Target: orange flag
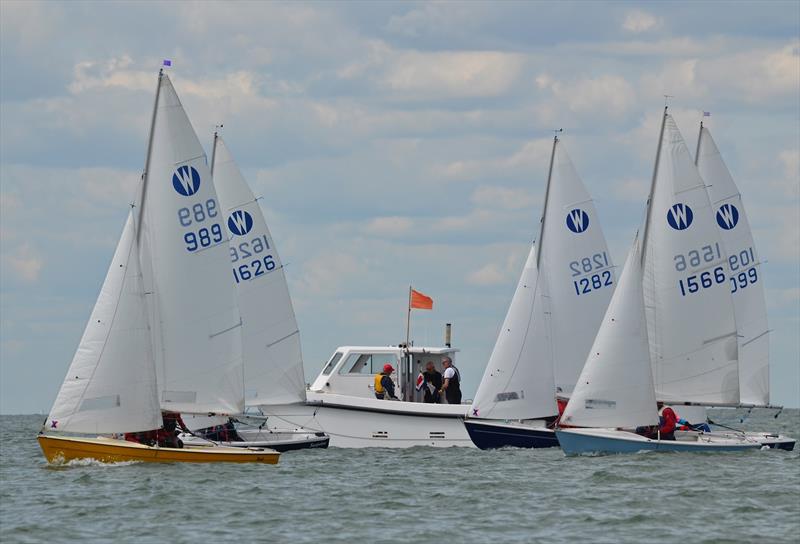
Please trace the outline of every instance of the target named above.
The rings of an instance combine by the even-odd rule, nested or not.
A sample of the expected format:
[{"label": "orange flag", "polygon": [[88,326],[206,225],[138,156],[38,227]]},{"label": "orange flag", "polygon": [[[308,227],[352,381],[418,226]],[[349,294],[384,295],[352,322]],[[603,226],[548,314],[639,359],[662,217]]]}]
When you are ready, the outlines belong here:
[{"label": "orange flag", "polygon": [[433,299],[411,288],[410,307],[411,308],[430,310],[433,308]]}]

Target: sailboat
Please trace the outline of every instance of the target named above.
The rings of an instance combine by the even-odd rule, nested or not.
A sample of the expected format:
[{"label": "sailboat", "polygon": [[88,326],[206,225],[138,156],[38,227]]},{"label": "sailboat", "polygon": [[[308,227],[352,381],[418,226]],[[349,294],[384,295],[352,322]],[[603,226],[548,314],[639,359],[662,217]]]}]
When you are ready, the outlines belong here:
[{"label": "sailboat", "polygon": [[201,146],[168,76],[161,71],[159,75],[144,172],[138,199],[132,209],[89,322],[38,442],[49,462],[87,458],[101,461],[196,462],[242,462],[277,463],[280,454],[270,449],[238,449],[206,444],[202,447],[158,447],[123,439],[121,435],[157,430],[162,424],[162,412],[197,414],[238,414],[245,408],[241,350],[241,324],[234,287],[228,276],[228,241],[223,230],[221,210]]},{"label": "sailboat", "polygon": [[[214,132],[211,172],[230,239],[230,279],[235,285],[241,319],[242,349],[246,405],[252,406],[298,402],[306,402],[305,382],[299,332],[282,263],[258,202],[221,136]],[[184,442],[201,444],[206,437],[234,447],[268,447],[280,451],[329,446],[329,437],[321,432],[308,431],[301,428],[278,428],[267,426],[263,419],[243,415],[235,417],[240,423],[236,429],[229,418],[187,418],[187,425],[198,428],[181,437]]]},{"label": "sailboat", "polygon": [[613,292],[615,281],[614,269],[593,202],[556,134],[553,142],[538,242],[531,247],[520,279],[465,424],[473,442],[481,449],[509,446],[538,448],[559,446],[552,424],[558,412],[555,395],[568,397],[574,386]]},{"label": "sailboat", "polygon": [[[675,451],[736,451],[777,445],[747,435],[694,431],[675,431],[675,441],[638,435],[635,427],[658,426],[657,402],[703,406],[740,405],[738,337],[727,267],[729,259],[720,236],[706,188],[674,120],[664,109],[643,234],[637,237],[588,358],[556,432],[562,449],[568,454],[593,453],[624,453],[648,450]],[[785,448],[794,440],[780,438]]]}]

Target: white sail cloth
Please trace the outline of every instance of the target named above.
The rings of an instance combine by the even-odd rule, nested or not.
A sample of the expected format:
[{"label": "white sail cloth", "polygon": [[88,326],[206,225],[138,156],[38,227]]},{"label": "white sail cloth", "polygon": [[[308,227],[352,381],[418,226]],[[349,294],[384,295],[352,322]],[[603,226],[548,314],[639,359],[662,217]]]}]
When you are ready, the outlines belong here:
[{"label": "white sail cloth", "polygon": [[553,163],[540,239],[541,249],[539,272],[545,276],[545,284],[550,306],[554,310],[550,316],[552,353],[557,390],[568,396],[577,380],[613,293],[615,281],[615,273],[604,236],[593,201],[572,163],[561,141],[557,140],[555,144]]},{"label": "white sail cloth", "polygon": [[212,166],[212,174],[221,205],[230,242],[230,269],[228,277],[236,286],[239,308],[242,320],[242,332],[245,391],[247,405],[282,404],[305,401],[305,382],[299,332],[282,264],[260,206],[222,139],[218,135],[215,139]]},{"label": "white sail cloth", "polygon": [[571,426],[598,427],[632,427],[657,424],[659,420],[656,406],[642,288],[642,269],[637,237],[627,259],[617,287],[575,388],[561,419],[562,423]]},{"label": "white sail cloth", "polygon": [[727,273],[727,256],[720,238],[705,185],[696,168],[683,139],[672,117],[666,113],[663,139],[654,180],[645,234],[644,294],[656,397],[660,400],[706,403],[738,403],[739,397],[736,327]]},{"label": "white sail cloth", "polygon": [[156,387],[155,369],[146,315],[145,302],[133,218],[130,213],[92,313],[63,383],[49,415],[47,427],[51,432],[100,433],[130,432],[154,429],[161,426],[161,416]]},{"label": "white sail cloth", "polygon": [[490,419],[524,419],[550,416],[557,413],[548,323],[550,314],[543,291],[542,278],[538,273],[536,265],[536,245],[531,248],[505,319],[471,407],[471,417]]},{"label": "white sail cloth", "polygon": [[755,246],[750,226],[739,191],[708,129],[703,126],[700,131],[696,161],[699,172],[706,183],[716,224],[728,257],[727,275],[732,296],[738,335],[739,401],[744,404],[769,405],[769,342],[766,306],[761,265]]},{"label": "white sail cloth", "polygon": [[162,75],[155,111],[151,148],[143,191],[141,236],[143,267],[150,303],[150,322],[152,326],[162,409],[190,413],[241,413],[244,407],[243,374],[241,352],[241,325],[234,284],[230,281],[229,252],[224,213],[218,201],[204,152],[168,76]]}]

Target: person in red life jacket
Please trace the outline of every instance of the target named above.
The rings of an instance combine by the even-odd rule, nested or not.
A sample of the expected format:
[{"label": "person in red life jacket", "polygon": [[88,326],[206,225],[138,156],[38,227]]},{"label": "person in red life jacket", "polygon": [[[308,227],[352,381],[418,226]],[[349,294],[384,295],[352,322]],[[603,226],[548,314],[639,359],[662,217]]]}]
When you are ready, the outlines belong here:
[{"label": "person in red life jacket", "polygon": [[160,447],[183,448],[183,443],[178,437],[179,429],[185,432],[190,432],[188,428],[183,421],[179,413],[168,411],[162,411],[163,427],[157,431],[157,442]]},{"label": "person in red life jacket", "polygon": [[674,432],[676,430],[678,418],[674,410],[660,401],[657,404],[659,416],[659,425],[658,434],[661,440],[675,440]]}]

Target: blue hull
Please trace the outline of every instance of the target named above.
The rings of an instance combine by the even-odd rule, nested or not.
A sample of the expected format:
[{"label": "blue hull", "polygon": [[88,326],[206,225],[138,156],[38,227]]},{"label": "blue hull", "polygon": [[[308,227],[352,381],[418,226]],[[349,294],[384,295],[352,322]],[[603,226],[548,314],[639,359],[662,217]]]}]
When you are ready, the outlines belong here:
[{"label": "blue hull", "polygon": [[507,447],[530,448],[545,448],[558,447],[559,443],[554,431],[547,429],[530,429],[515,427],[499,424],[494,425],[487,422],[475,422],[467,420],[464,424],[471,439],[476,446],[481,449],[493,449]]},{"label": "blue hull", "polygon": [[705,453],[718,452],[732,452],[753,449],[760,449],[761,445],[757,444],[725,445],[717,445],[713,446],[667,440],[661,441],[653,440],[647,441],[626,439],[622,437],[618,438],[582,434],[560,431],[556,431],[559,442],[564,452],[568,455],[593,454],[612,454],[635,453],[645,451],[685,452],[701,452]]}]

